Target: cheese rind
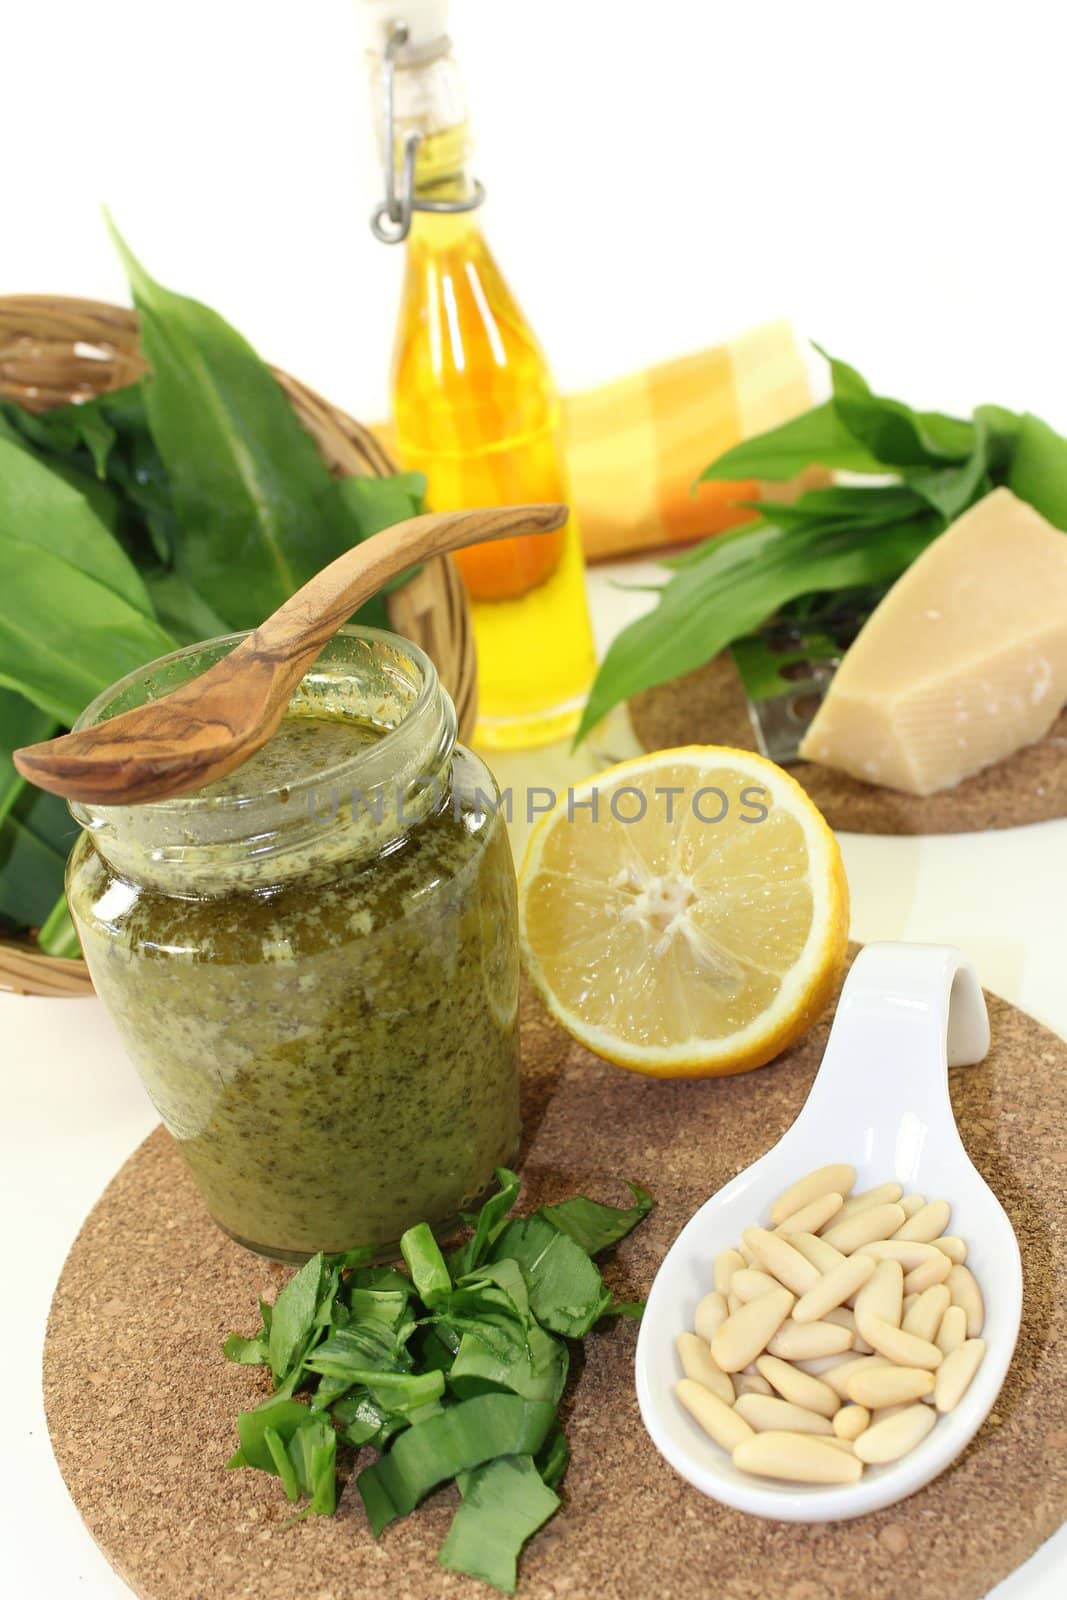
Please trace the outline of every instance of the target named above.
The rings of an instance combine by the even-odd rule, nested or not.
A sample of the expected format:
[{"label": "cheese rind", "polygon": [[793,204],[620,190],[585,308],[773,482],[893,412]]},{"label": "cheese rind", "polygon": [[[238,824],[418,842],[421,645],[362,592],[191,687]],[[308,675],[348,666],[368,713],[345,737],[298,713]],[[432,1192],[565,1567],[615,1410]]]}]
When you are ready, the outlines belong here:
[{"label": "cheese rind", "polygon": [[845,656],[799,750],[802,758],[837,768],[857,778],[918,795],[934,794],[1045,735],[1067,699],[1067,537],[1009,490],[1000,487],[967,511],[924,551],[884,597]]}]

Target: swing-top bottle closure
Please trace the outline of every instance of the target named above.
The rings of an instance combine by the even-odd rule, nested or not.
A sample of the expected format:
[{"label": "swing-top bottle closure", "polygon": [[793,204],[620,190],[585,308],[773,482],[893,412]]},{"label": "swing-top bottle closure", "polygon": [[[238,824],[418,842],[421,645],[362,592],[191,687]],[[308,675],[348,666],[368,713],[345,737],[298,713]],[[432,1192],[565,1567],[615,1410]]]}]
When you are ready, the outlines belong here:
[{"label": "swing-top bottle closure", "polygon": [[476,209],[486,197],[482,184],[467,177],[464,168],[470,145],[465,97],[447,31],[447,0],[364,0],[372,77],[380,104],[380,147],[384,177],[384,198],[373,210],[370,229],[382,243],[398,244],[409,236],[414,211],[458,214]]}]

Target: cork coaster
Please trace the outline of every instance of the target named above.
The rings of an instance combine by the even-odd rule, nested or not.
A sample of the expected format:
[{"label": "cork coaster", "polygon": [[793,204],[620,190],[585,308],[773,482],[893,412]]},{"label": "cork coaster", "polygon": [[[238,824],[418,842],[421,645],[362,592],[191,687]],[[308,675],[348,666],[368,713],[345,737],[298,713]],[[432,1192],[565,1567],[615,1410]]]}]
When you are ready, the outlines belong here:
[{"label": "cork coaster", "polygon": [[[985,1064],[953,1073],[953,1099],[966,1146],[1010,1213],[1024,1254],[1025,1304],[1020,1344],[995,1410],[961,1460],[925,1490],[886,1511],[850,1522],[810,1527],[761,1521],[717,1505],[683,1482],[657,1454],[640,1423],[633,1382],[634,1324],[605,1325],[588,1339],[563,1405],[573,1453],[560,1512],[526,1549],[518,1592],[528,1600],[623,1600],[656,1595],[679,1600],[978,1600],[1058,1528],[1067,1513],[1067,1199],[1063,1183],[1067,1113],[1067,1044],[1006,1003],[992,999],[993,1049]],[[158,1130],[134,1154],[91,1213],[65,1265],[52,1307],[44,1363],[46,1409],[58,1463],[79,1510],[107,1557],[145,1600],[435,1600],[487,1600],[486,1586],[441,1570],[434,1562],[458,1498],[449,1486],[374,1542],[351,1479],[344,1486],[337,1516],[293,1523],[279,1483],[263,1474],[222,1470],[235,1441],[234,1415],[266,1393],[260,1373],[226,1364],[218,1348],[227,1330],[253,1327],[258,1293],[275,1293],[285,1274],[231,1245],[209,1222],[167,1136]],[[528,1142],[523,1202],[532,1205],[581,1191],[622,1199],[612,1180],[625,1174],[649,1186],[658,1209],[606,1264],[610,1284],[624,1298],[644,1293],[672,1239],[700,1202],[777,1140],[801,1105],[825,1045],[827,1022],[771,1067],[733,1079],[665,1083],[643,1079],[596,1060],[563,1036],[528,993],[524,999]]]},{"label": "cork coaster", "polygon": [[[869,785],[831,769],[798,760],[787,769],[808,792],[834,829],[847,832],[904,835],[961,833],[1018,826],[1067,817],[1067,707],[1045,738],[945,791],[929,797],[914,797],[880,786]],[[754,750],[757,746],[740,680],[731,657],[724,654],[699,670],[637,695],[628,704],[638,740],[649,751],[707,742]]]}]

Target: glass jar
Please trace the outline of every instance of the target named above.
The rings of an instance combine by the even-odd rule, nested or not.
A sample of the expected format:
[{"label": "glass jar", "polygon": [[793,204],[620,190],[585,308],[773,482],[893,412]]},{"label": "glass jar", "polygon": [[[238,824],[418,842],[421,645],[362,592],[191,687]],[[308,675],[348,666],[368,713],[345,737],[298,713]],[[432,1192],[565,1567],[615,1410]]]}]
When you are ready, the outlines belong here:
[{"label": "glass jar", "polygon": [[[445,1232],[515,1154],[519,1136],[517,1032],[518,963],[514,869],[494,781],[483,762],[456,742],[455,712],[428,658],[410,642],[377,630],[349,627],[329,643],[293,698],[282,732],[300,739],[296,769],[270,771],[271,741],[249,765],[200,795],[132,807],[72,806],[84,830],[68,866],[68,898],[95,986],[218,1225],[248,1249],[286,1262],[366,1244],[390,1254],[404,1229],[423,1219]],[[128,676],[93,702],[77,725],[84,727],[168,691],[214,664],[242,635],[180,650]],[[339,722],[379,734],[336,755]]]}]

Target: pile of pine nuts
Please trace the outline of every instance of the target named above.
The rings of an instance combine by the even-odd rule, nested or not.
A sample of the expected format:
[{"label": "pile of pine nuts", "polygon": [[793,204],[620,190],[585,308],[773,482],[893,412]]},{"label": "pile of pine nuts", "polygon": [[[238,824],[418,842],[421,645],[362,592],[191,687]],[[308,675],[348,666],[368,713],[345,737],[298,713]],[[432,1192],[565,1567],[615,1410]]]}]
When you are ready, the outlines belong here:
[{"label": "pile of pine nuts", "polygon": [[952,1410],[968,1388],[985,1354],[983,1298],[967,1265],[965,1241],[948,1234],[950,1203],[902,1193],[901,1186],[891,1182],[852,1196],[857,1171],[849,1164],[833,1164],[808,1174],[781,1194],[771,1207],[770,1226],[745,1228],[739,1249],[723,1250],[714,1263],[714,1288],[696,1306],[695,1332],[678,1335],[677,1348],[684,1375],[674,1389],[682,1404],[739,1468],[761,1476],[808,1484],[855,1483],[867,1466],[901,1459],[928,1435],[940,1414]]}]

